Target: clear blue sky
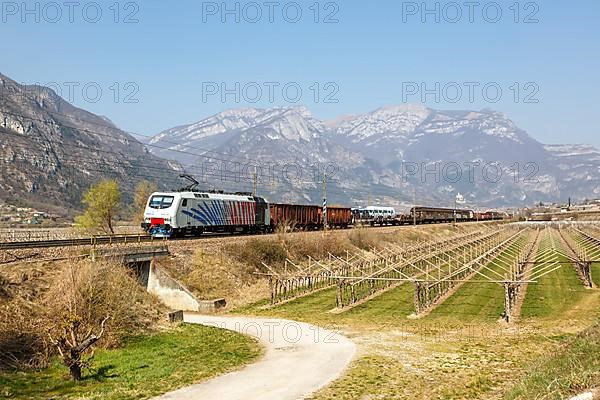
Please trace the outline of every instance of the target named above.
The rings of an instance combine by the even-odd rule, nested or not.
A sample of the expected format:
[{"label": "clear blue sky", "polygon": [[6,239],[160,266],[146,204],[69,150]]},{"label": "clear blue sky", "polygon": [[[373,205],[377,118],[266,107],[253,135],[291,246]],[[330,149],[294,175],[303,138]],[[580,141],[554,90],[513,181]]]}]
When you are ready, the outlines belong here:
[{"label": "clear blue sky", "polygon": [[[497,2],[503,14],[495,24],[497,8],[484,0],[471,10],[460,1],[462,17],[457,19],[457,9],[445,1],[439,2],[439,24],[434,14],[421,15],[421,2],[343,0],[335,2],[321,1],[275,2],[271,7],[258,0],[262,16],[256,23],[256,8],[245,1],[239,2],[239,24],[235,14],[222,15],[221,2],[181,1],[146,1],[117,3],[121,11],[116,15],[113,0],[97,2],[103,14],[95,24],[97,7],[84,0],[71,9],[59,1],[61,16],[43,0],[35,11],[35,2],[27,2],[31,14],[20,3],[3,2],[0,20],[0,72],[22,83],[58,83],[76,105],[107,116],[124,129],[149,135],[177,125],[192,122],[231,107],[289,105],[293,94],[283,97],[281,86],[294,81],[303,91],[301,100],[318,118],[332,118],[344,114],[366,112],[384,105],[422,101],[421,96],[402,93],[408,82],[425,83],[430,89],[450,83],[477,82],[472,103],[466,87],[460,98],[450,85],[437,103],[432,93],[425,99],[428,106],[445,109],[495,109],[505,112],[538,140],[549,143],[590,143],[600,147],[600,129],[597,122],[600,61],[600,4],[597,0],[520,2],[517,17],[513,0]],[[226,83],[229,88],[257,81],[265,90],[256,105],[243,101],[257,97],[251,86],[238,105],[230,94],[224,103],[219,95],[202,95],[209,82]],[[95,81],[104,92],[98,103],[84,99],[81,86]],[[494,82],[504,91],[498,103],[492,103],[494,92],[483,98],[482,85]],[[263,82],[278,82],[272,102]],[[319,82],[320,98],[315,101],[313,82]],[[71,96],[68,92],[68,82],[80,83]],[[298,4],[303,13],[298,23],[293,23]],[[530,93],[539,103],[523,102]],[[516,102],[514,83],[519,83],[520,91]],[[138,104],[124,102],[128,93]],[[338,103],[324,102],[327,93]],[[115,81],[121,89],[115,102]],[[429,0],[427,7],[434,10],[436,2]],[[320,11],[315,24],[315,2]],[[235,9],[235,2],[228,1],[227,8]],[[92,86],[88,97],[95,98]]]}]

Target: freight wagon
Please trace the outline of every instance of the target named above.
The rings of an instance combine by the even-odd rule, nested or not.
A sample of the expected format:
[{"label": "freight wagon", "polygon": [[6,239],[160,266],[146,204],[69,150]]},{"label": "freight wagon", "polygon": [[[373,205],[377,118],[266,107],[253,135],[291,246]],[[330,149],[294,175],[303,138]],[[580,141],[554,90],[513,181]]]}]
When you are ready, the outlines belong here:
[{"label": "freight wagon", "polygon": [[352,208],[353,220],[353,225],[369,225],[373,226],[378,225],[382,226],[387,225],[401,225],[401,216],[396,214],[395,208],[391,207],[368,206],[370,207],[358,208]]},{"label": "freight wagon", "polygon": [[502,213],[495,211],[487,211],[485,212],[476,212],[475,215],[475,219],[478,221],[483,221],[500,220],[504,219],[504,215]]},{"label": "freight wagon", "polygon": [[[288,225],[293,226],[297,229],[308,230],[322,229],[324,225],[323,214],[323,210],[321,206],[313,205],[296,205],[288,204],[272,203],[269,205],[270,211],[271,225],[271,229],[275,229],[278,225]],[[347,228],[352,222],[352,212],[350,208],[332,206],[327,208],[327,217],[328,227]]]},{"label": "freight wagon", "polygon": [[410,211],[410,218],[414,218],[416,214],[417,223],[423,224],[430,223],[434,223],[453,222],[456,218],[456,222],[473,221],[475,216],[473,210],[444,208],[424,207],[413,207]]}]

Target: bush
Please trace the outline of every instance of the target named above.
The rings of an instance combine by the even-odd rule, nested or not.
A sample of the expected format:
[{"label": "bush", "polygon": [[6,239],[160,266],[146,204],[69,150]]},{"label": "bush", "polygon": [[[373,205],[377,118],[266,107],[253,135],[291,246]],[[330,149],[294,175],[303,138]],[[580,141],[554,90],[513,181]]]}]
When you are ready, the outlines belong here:
[{"label": "bush", "polygon": [[140,310],[139,305],[143,299],[140,288],[132,272],[119,264],[82,262],[69,265],[46,294],[44,301],[48,321],[45,327],[50,343],[60,355],[64,364],[69,368],[71,377],[75,380],[82,380],[82,368],[88,368],[92,355],[88,359],[85,355],[97,345],[114,348],[124,336],[133,334],[141,325],[138,321]]},{"label": "bush", "polygon": [[272,266],[277,267],[282,265],[288,257],[288,253],[282,242],[273,240],[257,239],[251,239],[242,244],[235,244],[228,246],[227,251],[241,262],[254,266],[259,270],[265,272],[265,268],[262,263]]},{"label": "bush", "polygon": [[327,258],[330,253],[337,256],[341,257],[346,255],[346,251],[351,251],[351,245],[346,237],[338,232],[333,232],[323,235],[312,233],[300,233],[295,235],[288,240],[287,246],[294,259],[300,262],[305,262],[308,256],[317,260]]},{"label": "bush", "polygon": [[33,368],[39,368],[45,366],[48,360],[48,354],[45,337],[39,329],[38,323],[41,319],[41,311],[32,304],[20,298],[13,298],[8,301],[0,301],[0,370],[15,370]]},{"label": "bush", "polygon": [[349,234],[348,237],[351,243],[358,248],[364,250],[368,250],[377,245],[378,239],[373,231],[363,227],[353,229]]},{"label": "bush", "polygon": [[52,331],[57,327],[51,322],[57,322],[72,316],[78,316],[82,321],[84,330],[99,327],[102,320],[108,316],[107,326],[107,332],[104,342],[104,347],[113,347],[118,345],[122,337],[133,334],[145,325],[140,319],[141,305],[144,299],[145,295],[133,272],[124,266],[107,262],[96,262],[83,261],[68,266],[61,274],[57,276],[54,283],[44,297],[43,304],[46,311],[46,316],[51,324],[47,327]]},{"label": "bush", "polygon": [[69,322],[76,322],[77,328],[75,333],[83,337],[93,334],[98,334],[101,329],[101,322],[107,317],[105,333],[95,346],[107,348],[118,346],[125,337],[136,334],[155,324],[159,316],[159,303],[146,294],[130,271],[124,266],[107,263],[93,263],[89,261],[73,261],[56,272],[57,264],[47,269],[45,275],[23,272],[24,267],[17,267],[17,274],[29,277],[24,280],[16,277],[13,283],[7,278],[0,279],[3,289],[0,298],[0,369],[16,369],[39,368],[47,366],[50,357],[57,353],[56,342],[65,337]]}]

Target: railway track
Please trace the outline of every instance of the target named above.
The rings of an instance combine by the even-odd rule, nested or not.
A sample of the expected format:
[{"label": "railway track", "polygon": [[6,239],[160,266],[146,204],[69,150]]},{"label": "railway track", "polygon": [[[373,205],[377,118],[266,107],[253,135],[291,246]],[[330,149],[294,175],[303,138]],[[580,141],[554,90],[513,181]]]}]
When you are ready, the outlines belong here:
[{"label": "railway track", "polygon": [[97,236],[88,238],[70,239],[64,239],[37,241],[3,242],[0,243],[0,250],[15,250],[22,249],[45,248],[67,247],[82,246],[91,245],[89,246],[108,244],[116,244],[139,243],[156,241],[155,242],[163,241],[165,239],[156,239],[149,235],[118,235],[116,236]]},{"label": "railway track", "polygon": [[[232,233],[211,233],[200,236],[196,236],[172,238],[156,238],[149,235],[141,234],[116,235],[112,236],[97,236],[85,238],[28,241],[0,242],[0,251],[5,250],[11,250],[43,248],[51,248],[68,247],[119,244],[129,244],[155,242],[157,243],[169,241],[194,240],[224,237],[232,237]],[[410,227],[413,225],[405,225],[401,226],[382,226],[373,228],[391,228]],[[265,234],[245,234],[242,236],[250,236],[263,235]],[[449,225],[450,223],[443,222],[435,225]],[[233,236],[240,236],[239,233]]]}]

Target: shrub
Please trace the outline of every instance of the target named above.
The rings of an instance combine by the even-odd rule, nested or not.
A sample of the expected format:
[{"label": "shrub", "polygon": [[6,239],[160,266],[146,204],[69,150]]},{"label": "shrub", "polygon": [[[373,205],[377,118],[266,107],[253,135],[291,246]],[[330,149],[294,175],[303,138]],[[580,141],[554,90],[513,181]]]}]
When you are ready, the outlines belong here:
[{"label": "shrub", "polygon": [[[0,298],[0,369],[16,369],[39,368],[47,366],[50,357],[58,352],[58,344],[64,345],[75,342],[81,343],[91,335],[99,336],[103,320],[107,317],[103,339],[89,346],[114,347],[119,345],[124,337],[137,334],[155,324],[160,314],[157,310],[161,307],[156,300],[146,294],[130,271],[126,267],[108,263],[93,263],[89,261],[72,261],[67,265],[54,265],[43,273],[35,270],[27,272],[23,266],[15,267],[16,277],[12,280],[5,278],[0,279],[3,289]],[[74,341],[71,333],[77,337]],[[63,352],[67,347],[61,346]]]},{"label": "shrub", "polygon": [[48,355],[45,338],[38,325],[40,319],[41,311],[31,303],[19,298],[12,298],[7,301],[0,300],[0,370],[14,370],[32,368],[36,368],[45,366],[48,360]]},{"label": "shrub", "polygon": [[282,242],[273,240],[257,239],[251,239],[242,244],[235,244],[228,246],[227,251],[231,254],[238,260],[253,266],[259,270],[265,272],[265,269],[262,263],[264,263],[270,266],[279,266],[283,264],[288,256],[288,253]]},{"label": "shrub", "polygon": [[92,263],[87,261],[69,265],[57,278],[55,283],[46,294],[44,301],[46,312],[47,322],[45,329],[52,345],[60,355],[64,363],[70,370],[71,377],[75,380],[80,380],[82,368],[87,367],[91,358],[87,359],[83,356],[102,340],[107,348],[118,345],[122,337],[130,335],[139,327],[140,304],[143,298],[140,288],[132,272],[123,266],[106,262]]},{"label": "shrub", "polygon": [[373,247],[375,247],[378,242],[376,235],[373,231],[363,227],[361,227],[352,230],[349,234],[348,237],[351,243],[358,248],[364,250],[368,250]]}]

